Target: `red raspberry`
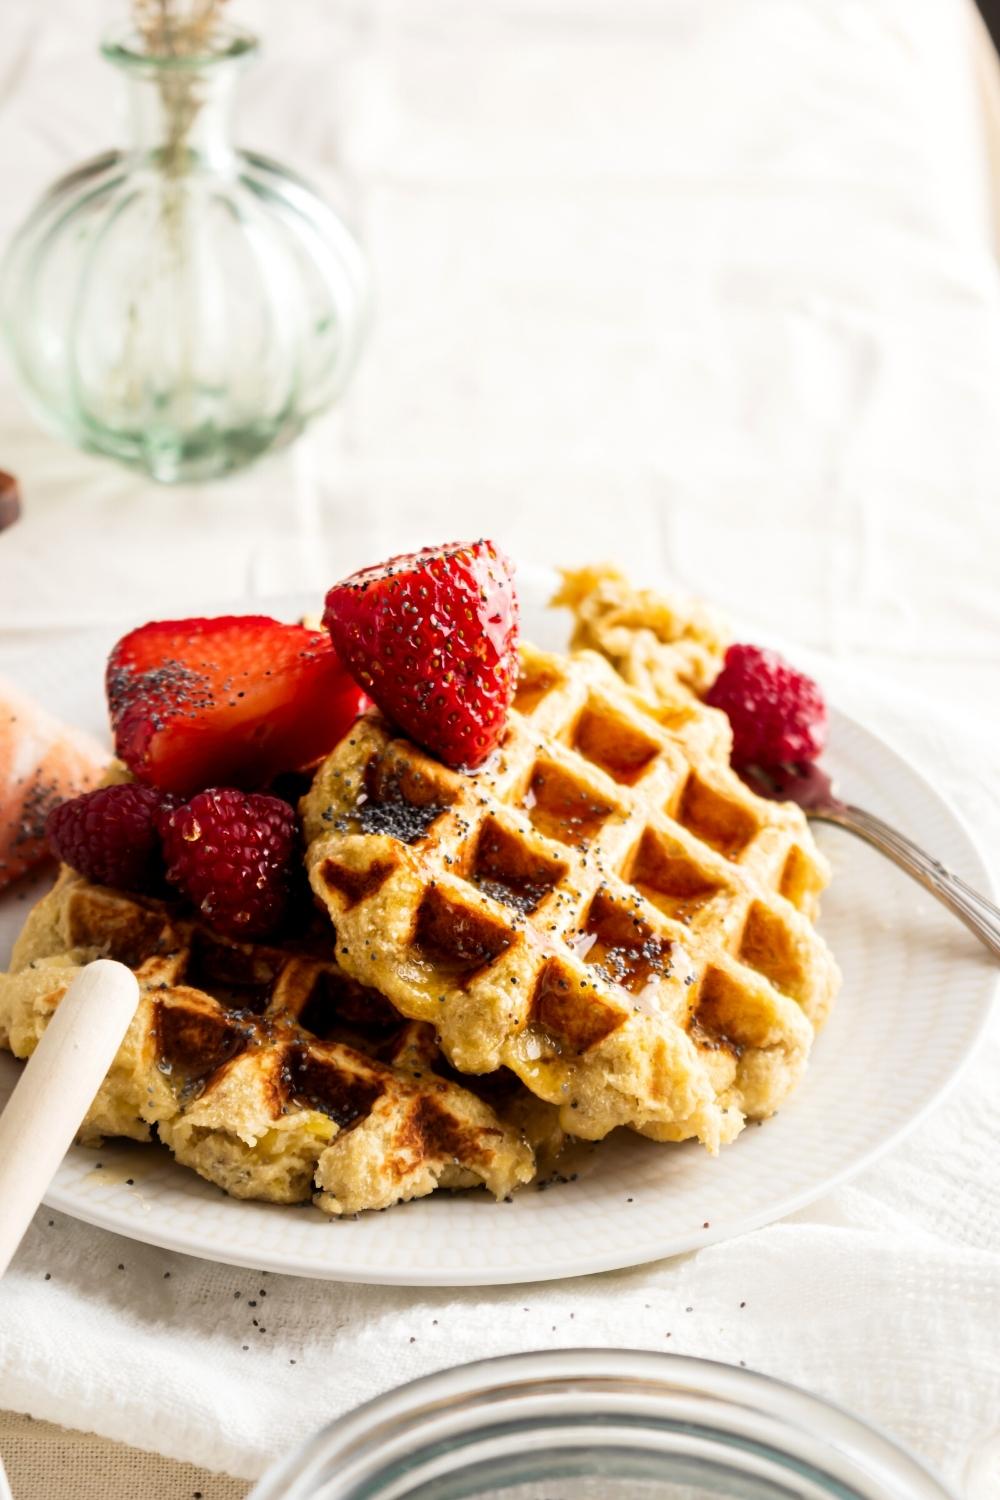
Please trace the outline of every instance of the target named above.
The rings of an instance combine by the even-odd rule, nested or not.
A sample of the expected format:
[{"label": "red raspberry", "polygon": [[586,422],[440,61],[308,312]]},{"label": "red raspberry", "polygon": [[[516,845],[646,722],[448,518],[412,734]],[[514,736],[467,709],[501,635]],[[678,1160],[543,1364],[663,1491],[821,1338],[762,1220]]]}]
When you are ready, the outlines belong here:
[{"label": "red raspberry", "polygon": [[226,936],[251,939],[271,935],[284,922],[291,894],[298,833],[295,813],[286,801],[264,794],[247,794],[231,788],[212,788],[165,812],[158,820],[167,866],[167,877],[200,911],[212,927]]},{"label": "red raspberry", "polygon": [[95,789],[54,807],[47,820],[46,833],[50,848],[56,857],[96,883],[131,891],[153,893],[161,887],[163,871],[156,817],[165,799],[156,790],[136,784],[121,784]]},{"label": "red raspberry", "polygon": [[513,566],[496,545],[485,540],[470,544],[453,544],[395,558],[357,573],[334,586],[327,595],[324,619],[338,654],[361,688],[413,739],[453,767],[479,766],[501,740],[517,677],[518,604],[513,585]]},{"label": "red raspberry", "polygon": [[771,766],[816,760],[826,743],[827,710],[820,688],[812,679],[794,669],[773,651],[738,643],[727,650],[723,669],[706,696],[707,703],[727,713],[733,730],[732,762],[736,766],[756,765]]}]

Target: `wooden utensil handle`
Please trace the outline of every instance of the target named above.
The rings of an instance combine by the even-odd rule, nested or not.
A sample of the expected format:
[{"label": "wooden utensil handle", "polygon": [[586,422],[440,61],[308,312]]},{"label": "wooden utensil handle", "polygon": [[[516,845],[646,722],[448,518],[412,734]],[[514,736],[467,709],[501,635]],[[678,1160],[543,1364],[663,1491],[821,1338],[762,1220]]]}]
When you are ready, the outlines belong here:
[{"label": "wooden utensil handle", "polygon": [[0,1276],[5,1272],[45,1192],[95,1096],[124,1037],[136,1009],[139,988],[133,972],[117,962],[102,959],[87,965],[73,980],[27,1064],[0,1119]]}]

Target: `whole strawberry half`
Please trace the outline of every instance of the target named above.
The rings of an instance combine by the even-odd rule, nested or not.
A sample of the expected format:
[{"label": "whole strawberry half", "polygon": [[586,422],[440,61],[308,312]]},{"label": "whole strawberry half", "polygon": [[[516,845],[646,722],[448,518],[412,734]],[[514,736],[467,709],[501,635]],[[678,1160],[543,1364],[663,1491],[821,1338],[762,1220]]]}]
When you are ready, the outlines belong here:
[{"label": "whole strawberry half", "polygon": [[157,818],[168,880],[197,908],[212,927],[229,937],[250,939],[272,935],[284,922],[293,888],[299,827],[293,809],[283,800],[263,794],[247,794],[232,788],[209,788],[182,805],[164,808]]},{"label": "whole strawberry half", "polygon": [[451,766],[473,768],[482,763],[501,739],[517,678],[518,606],[511,563],[494,543],[484,540],[469,544],[453,544],[396,557],[355,574],[334,586],[327,595],[324,620],[340,658],[379,708],[413,739]]},{"label": "whole strawberry half", "polygon": [[106,677],[106,690],[117,752],[136,777],[159,788],[183,794],[220,782],[248,789],[264,785],[276,772],[302,769],[327,753],[368,703],[340,662],[326,634],[260,616],[227,616],[150,623],[126,635],[110,653]]}]

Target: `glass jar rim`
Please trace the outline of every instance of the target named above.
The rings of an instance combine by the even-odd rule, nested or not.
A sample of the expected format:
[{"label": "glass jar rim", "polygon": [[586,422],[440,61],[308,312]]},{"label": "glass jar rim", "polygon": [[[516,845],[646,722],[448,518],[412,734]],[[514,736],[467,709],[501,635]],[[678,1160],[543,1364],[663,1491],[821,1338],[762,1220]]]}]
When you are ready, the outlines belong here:
[{"label": "glass jar rim", "polygon": [[108,27],[101,39],[100,50],[106,60],[127,70],[158,72],[197,72],[220,64],[246,61],[259,51],[259,39],[248,30],[226,23],[216,28],[208,45],[195,53],[153,53],[146,49],[134,25],[127,22],[117,22]]},{"label": "glass jar rim", "polygon": [[[602,1449],[642,1442],[642,1435],[659,1431],[698,1432],[706,1462],[730,1468],[745,1456],[751,1473],[753,1449],[769,1459],[785,1479],[812,1474],[810,1493],[869,1500],[952,1500],[953,1494],[910,1452],[867,1422],[816,1395],[762,1373],[714,1361],[656,1351],[590,1348],[536,1351],[503,1356],[448,1368],[403,1384],[351,1410],[321,1429],[270,1470],[248,1500],[307,1500],[311,1497],[379,1496],[385,1484],[395,1495],[402,1464],[421,1495],[424,1457],[448,1452],[469,1469],[447,1470],[450,1475],[473,1472],[480,1448],[495,1450],[498,1431],[527,1451],[526,1433],[543,1431],[542,1453],[574,1437],[573,1420],[590,1421],[586,1437]],[[537,1481],[551,1476],[534,1472],[521,1477]]]}]

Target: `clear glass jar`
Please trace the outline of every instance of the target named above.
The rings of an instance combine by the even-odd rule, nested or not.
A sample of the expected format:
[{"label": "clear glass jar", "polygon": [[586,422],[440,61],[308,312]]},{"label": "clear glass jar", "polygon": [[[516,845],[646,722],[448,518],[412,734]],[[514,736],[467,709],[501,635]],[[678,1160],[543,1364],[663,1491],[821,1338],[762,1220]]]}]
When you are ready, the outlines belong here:
[{"label": "clear glass jar", "polygon": [[250,1500],[499,1500],[831,1500],[955,1500],[915,1459],[856,1418],[800,1390],[748,1370],[686,1357],[635,1351],[573,1350],[509,1356],[454,1368],[403,1386],[335,1421],[286,1459],[253,1491]]},{"label": "clear glass jar", "polygon": [[42,418],[81,446],[118,458],[164,481],[209,478],[239,467],[290,439],[342,392],[363,339],[368,280],[361,251],[342,220],[300,178],[269,158],[235,149],[230,138],[230,117],[238,79],[257,51],[251,35],[224,27],[204,54],[149,55],[133,32],[117,30],[104,41],[103,55],[125,77],[131,133],[127,148],[94,158],[53,185],[12,240],[3,266],[0,301],[6,338],[25,392]]}]

